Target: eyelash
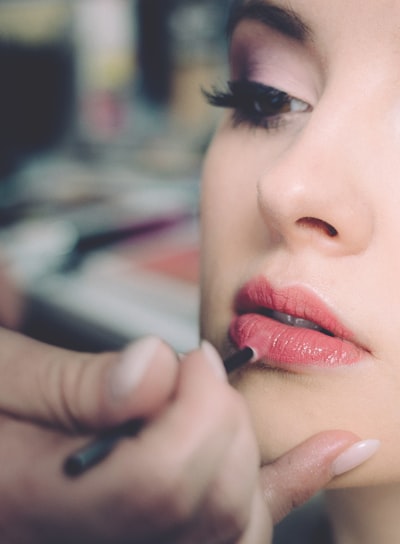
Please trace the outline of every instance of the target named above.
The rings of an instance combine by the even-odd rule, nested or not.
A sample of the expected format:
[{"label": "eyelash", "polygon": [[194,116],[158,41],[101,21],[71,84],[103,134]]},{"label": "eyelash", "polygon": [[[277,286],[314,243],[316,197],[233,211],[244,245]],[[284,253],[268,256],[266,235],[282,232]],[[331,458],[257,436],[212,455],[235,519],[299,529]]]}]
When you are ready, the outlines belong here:
[{"label": "eyelash", "polygon": [[226,92],[213,88],[211,92],[204,91],[206,99],[210,105],[222,108],[229,108],[234,110],[233,119],[234,126],[238,126],[242,124],[254,127],[259,127],[268,130],[279,127],[285,115],[293,113],[303,113],[311,111],[311,106],[305,102],[273,87],[267,86],[258,82],[247,80],[240,80],[236,81],[231,81],[227,83],[228,88]]}]

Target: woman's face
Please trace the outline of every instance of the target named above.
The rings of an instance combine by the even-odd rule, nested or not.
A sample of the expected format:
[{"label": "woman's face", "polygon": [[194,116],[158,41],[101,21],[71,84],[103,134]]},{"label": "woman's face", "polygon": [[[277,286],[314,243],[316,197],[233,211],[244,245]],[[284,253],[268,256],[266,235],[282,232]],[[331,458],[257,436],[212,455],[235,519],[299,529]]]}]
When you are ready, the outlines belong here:
[{"label": "woman's face", "polygon": [[265,463],[316,432],[329,429],[347,429],[364,438],[378,438],[383,442],[379,455],[338,482],[346,486],[400,480],[400,264],[400,0],[276,0],[272,1],[247,1],[232,18],[230,48],[231,87],[216,93],[210,100],[229,109],[211,145],[204,168],[202,209],[203,223],[203,266],[202,333],[226,355],[234,345],[257,344],[260,360],[232,374],[232,381],[248,402]]}]

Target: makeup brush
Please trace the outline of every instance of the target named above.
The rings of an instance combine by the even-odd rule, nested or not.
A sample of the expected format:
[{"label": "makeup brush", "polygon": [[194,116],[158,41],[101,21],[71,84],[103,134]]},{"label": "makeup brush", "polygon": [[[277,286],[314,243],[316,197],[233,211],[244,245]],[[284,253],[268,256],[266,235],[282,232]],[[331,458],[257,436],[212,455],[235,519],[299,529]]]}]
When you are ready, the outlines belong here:
[{"label": "makeup brush", "polygon": [[[129,437],[133,437],[137,435],[145,424],[144,420],[137,419],[127,422],[109,431],[104,433],[67,457],[64,464],[64,473],[70,477],[76,477],[81,475],[91,468],[99,463],[109,455],[120,440]],[[233,372],[256,357],[256,351],[252,348],[247,346],[239,351],[228,357],[224,361],[224,365],[227,373]]]}]

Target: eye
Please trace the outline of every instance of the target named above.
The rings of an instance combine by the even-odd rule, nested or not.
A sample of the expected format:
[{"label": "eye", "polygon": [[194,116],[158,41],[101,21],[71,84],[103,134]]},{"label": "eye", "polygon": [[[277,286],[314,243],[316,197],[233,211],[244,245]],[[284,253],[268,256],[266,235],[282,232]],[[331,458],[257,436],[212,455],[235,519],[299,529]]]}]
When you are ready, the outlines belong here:
[{"label": "eye", "polygon": [[295,113],[304,113],[309,112],[313,109],[309,104],[302,100],[294,97],[281,90],[256,82],[248,80],[240,80],[236,81],[228,82],[228,91],[220,91],[214,88],[212,92],[205,92],[205,96],[210,104],[217,107],[230,108],[234,110],[234,114],[233,118],[235,125],[246,124],[256,127],[261,127],[267,129],[276,128],[285,116]]}]

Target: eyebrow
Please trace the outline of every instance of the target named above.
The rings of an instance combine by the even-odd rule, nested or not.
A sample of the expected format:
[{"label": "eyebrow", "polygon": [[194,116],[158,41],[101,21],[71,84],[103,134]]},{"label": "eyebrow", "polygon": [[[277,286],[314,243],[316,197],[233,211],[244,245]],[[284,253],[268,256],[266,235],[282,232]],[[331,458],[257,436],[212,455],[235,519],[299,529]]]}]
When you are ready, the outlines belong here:
[{"label": "eyebrow", "polygon": [[305,42],[311,33],[307,25],[293,10],[281,8],[266,0],[252,0],[246,1],[240,0],[236,0],[233,4],[228,20],[227,31],[228,38],[231,39],[233,32],[240,22],[247,20],[252,20],[260,22],[265,25],[276,30],[287,37],[294,39],[300,42]]}]

